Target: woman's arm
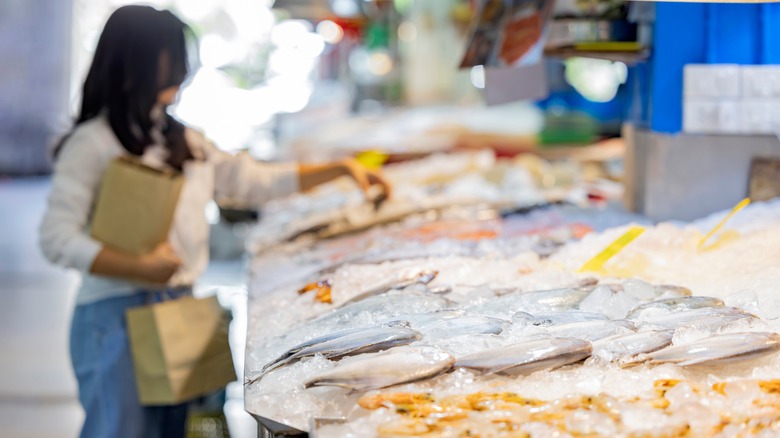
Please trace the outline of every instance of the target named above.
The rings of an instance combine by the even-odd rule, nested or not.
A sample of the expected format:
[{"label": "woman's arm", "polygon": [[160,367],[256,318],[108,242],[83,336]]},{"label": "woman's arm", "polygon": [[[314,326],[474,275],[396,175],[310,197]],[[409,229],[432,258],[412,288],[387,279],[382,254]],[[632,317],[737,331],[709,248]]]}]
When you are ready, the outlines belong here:
[{"label": "woman's arm", "polygon": [[273,199],[286,196],[301,190],[307,190],[342,176],[351,176],[365,194],[373,184],[379,186],[384,190],[386,196],[390,195],[391,187],[378,172],[370,171],[353,159],[349,159],[334,163],[317,165],[286,163],[264,163],[254,160],[247,154],[232,155],[218,149],[196,131],[187,130],[187,139],[190,146],[203,150],[214,167],[215,177],[215,193],[218,199],[227,199],[245,206],[260,206]]},{"label": "woman's arm", "polygon": [[139,257],[130,256],[104,247],[97,255],[89,271],[97,275],[122,278],[153,284],[165,284],[175,273],[181,265],[181,261],[175,254],[169,244],[163,243],[152,253]]},{"label": "woman's arm", "polygon": [[342,176],[350,176],[364,193],[368,197],[370,187],[374,185],[379,186],[388,198],[391,194],[391,185],[382,177],[380,173],[369,170],[354,159],[346,159],[341,161],[333,163],[313,165],[309,164],[300,164],[298,169],[299,183],[300,188],[305,191]]}]

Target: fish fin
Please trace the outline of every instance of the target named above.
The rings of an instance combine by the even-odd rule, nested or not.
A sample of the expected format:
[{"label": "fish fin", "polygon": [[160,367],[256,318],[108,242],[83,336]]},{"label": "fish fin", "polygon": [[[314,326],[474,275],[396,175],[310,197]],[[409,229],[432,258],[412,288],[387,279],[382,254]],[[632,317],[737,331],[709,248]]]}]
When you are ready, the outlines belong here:
[{"label": "fish fin", "polygon": [[626,368],[630,368],[638,366],[652,359],[646,354],[640,354],[632,357],[621,360],[618,363],[619,367],[624,369]]},{"label": "fish fin", "polygon": [[394,321],[390,321],[383,324],[382,325],[383,327],[394,328],[403,328],[412,329],[411,323],[409,321],[401,320],[396,320]]},{"label": "fish fin", "polygon": [[255,377],[250,379],[246,379],[244,383],[245,386],[250,386],[260,381],[264,377],[266,373],[262,372],[257,376]]}]

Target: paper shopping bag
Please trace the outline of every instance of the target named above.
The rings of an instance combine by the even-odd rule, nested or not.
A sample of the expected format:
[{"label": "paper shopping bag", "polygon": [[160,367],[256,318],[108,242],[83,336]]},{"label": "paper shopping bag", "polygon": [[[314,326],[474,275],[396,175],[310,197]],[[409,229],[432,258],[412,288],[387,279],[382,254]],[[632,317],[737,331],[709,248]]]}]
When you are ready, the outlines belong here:
[{"label": "paper shopping bag", "polygon": [[121,157],[110,163],[103,177],[100,191],[92,218],[91,235],[107,246],[125,253],[137,256],[150,253],[160,244],[167,240],[184,179],[180,173],[155,169],[144,165],[132,158]]},{"label": "paper shopping bag", "polygon": [[148,406],[178,404],[217,391],[237,379],[228,342],[229,315],[220,307],[216,297],[201,299],[186,297],[153,305],[129,309],[126,316],[129,338],[135,369],[138,393],[141,404]]}]

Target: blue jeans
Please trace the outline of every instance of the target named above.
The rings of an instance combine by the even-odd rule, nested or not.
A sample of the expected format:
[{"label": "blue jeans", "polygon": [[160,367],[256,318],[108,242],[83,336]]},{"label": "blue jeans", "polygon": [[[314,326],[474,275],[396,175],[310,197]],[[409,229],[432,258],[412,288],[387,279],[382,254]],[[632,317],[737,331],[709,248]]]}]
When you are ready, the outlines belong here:
[{"label": "blue jeans", "polygon": [[86,415],[80,438],[175,438],[184,437],[187,414],[187,404],[171,406],[149,407],[141,406],[138,399],[133,363],[126,327],[125,312],[130,308],[192,294],[190,288],[183,288],[158,292],[140,291],[134,295],[111,298],[88,304],[77,306],[74,313],[71,331],[70,347],[72,363],[78,382],[80,402],[85,411]]}]

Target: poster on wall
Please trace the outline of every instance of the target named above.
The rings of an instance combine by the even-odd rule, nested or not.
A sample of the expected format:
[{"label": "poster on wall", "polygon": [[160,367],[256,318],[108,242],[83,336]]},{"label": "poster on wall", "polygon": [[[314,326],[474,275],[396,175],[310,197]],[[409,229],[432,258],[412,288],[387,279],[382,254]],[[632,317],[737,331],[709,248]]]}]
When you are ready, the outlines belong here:
[{"label": "poster on wall", "polygon": [[466,68],[481,65],[488,67],[526,66],[539,63],[543,54],[544,42],[553,8],[554,0],[483,0],[479,6],[468,42],[466,52],[459,67]]}]

